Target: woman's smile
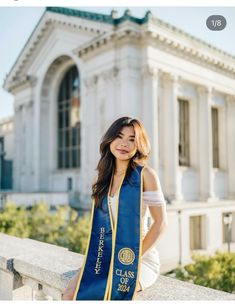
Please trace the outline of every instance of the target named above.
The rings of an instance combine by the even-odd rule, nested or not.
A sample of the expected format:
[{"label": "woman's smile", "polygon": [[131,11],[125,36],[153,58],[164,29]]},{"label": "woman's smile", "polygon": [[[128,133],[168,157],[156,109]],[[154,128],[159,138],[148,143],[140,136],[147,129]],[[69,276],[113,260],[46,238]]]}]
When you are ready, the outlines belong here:
[{"label": "woman's smile", "polygon": [[116,149],[119,153],[124,154],[130,153],[129,152],[129,151],[121,149]]}]

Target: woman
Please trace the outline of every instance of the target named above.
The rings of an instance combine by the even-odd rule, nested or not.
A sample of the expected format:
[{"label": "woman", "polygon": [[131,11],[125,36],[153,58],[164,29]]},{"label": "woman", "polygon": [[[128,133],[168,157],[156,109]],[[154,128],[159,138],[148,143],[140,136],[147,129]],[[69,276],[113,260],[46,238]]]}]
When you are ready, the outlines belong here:
[{"label": "woman", "polygon": [[[89,241],[82,269],[70,282],[63,295],[63,300],[132,300],[137,292],[151,286],[156,280],[159,274],[160,265],[157,251],[153,246],[166,226],[167,222],[165,202],[158,177],[155,171],[146,164],[150,151],[150,145],[144,127],[138,120],[127,117],[123,117],[118,119],[112,124],[103,137],[100,147],[101,157],[97,167],[98,175],[92,187],[93,208],[91,229]],[[153,220],[152,226],[148,229],[147,223],[148,209]]]}]

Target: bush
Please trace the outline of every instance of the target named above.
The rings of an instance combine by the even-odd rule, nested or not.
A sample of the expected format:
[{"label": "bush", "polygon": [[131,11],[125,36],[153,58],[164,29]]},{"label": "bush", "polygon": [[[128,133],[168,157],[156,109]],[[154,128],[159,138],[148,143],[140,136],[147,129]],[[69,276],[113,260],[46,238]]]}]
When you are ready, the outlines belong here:
[{"label": "bush", "polygon": [[12,203],[8,202],[5,206],[3,211],[1,212],[0,210],[0,232],[11,235],[24,238],[28,237],[30,234],[30,228],[29,228],[27,215],[23,207],[17,207]]},{"label": "bush", "polygon": [[209,287],[215,289],[222,290],[231,293],[235,293],[235,253],[224,253],[217,251],[214,256],[209,257],[204,255],[193,255],[192,258],[194,262],[190,264],[186,265],[182,268],[178,268],[172,271],[178,279],[191,282],[195,284],[204,286]]},{"label": "bush", "polygon": [[85,254],[87,244],[88,240],[90,223],[91,214],[89,213],[84,213],[86,214],[82,217],[78,217],[75,211],[70,210],[70,215],[68,220],[68,224],[66,228],[67,246],[71,251],[78,252],[84,254]]},{"label": "bush", "polygon": [[0,213],[0,232],[23,238],[29,238],[40,241],[66,247],[71,251],[84,254],[86,249],[89,232],[90,219],[91,215],[88,211],[85,215],[79,218],[77,212],[68,206],[57,206],[53,212],[50,210],[50,206],[45,203],[38,203],[30,208],[18,207],[12,203],[7,203],[4,208]]}]

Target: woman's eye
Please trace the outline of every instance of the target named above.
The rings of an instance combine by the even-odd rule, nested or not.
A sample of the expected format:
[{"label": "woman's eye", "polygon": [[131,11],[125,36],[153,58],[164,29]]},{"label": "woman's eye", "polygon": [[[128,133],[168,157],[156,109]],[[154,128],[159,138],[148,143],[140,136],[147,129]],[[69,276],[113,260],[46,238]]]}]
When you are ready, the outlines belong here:
[{"label": "woman's eye", "polygon": [[117,135],[117,138],[123,138],[119,135]]},{"label": "woman's eye", "polygon": [[136,141],[134,139],[130,139],[131,143],[132,142]]}]

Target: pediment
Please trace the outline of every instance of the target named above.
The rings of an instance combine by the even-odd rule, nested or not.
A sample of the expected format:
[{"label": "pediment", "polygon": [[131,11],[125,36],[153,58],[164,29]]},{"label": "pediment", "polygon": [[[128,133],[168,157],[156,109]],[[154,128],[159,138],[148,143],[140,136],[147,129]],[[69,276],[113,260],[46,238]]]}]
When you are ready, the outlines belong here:
[{"label": "pediment", "polygon": [[5,79],[3,87],[9,92],[19,84],[19,85],[27,81],[29,77],[27,73],[30,69],[30,67],[37,59],[42,49],[49,43],[51,39],[55,40],[55,35],[58,39],[59,32],[63,32],[65,36],[67,32],[69,37],[71,40],[73,35],[81,38],[80,43],[72,47],[77,47],[81,44],[93,39],[98,36],[108,32],[112,27],[112,25],[108,23],[103,23],[98,20],[94,20],[77,16],[70,16],[52,11],[46,10],[32,33]]}]

